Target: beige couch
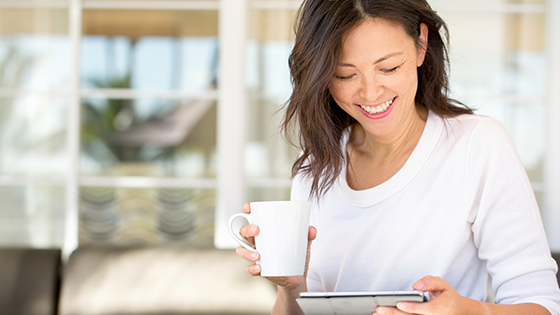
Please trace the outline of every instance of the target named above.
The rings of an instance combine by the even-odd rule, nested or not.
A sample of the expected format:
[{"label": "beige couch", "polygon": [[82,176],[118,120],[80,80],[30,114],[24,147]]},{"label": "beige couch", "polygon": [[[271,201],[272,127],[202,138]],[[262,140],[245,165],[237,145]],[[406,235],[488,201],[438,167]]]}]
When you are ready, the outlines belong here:
[{"label": "beige couch", "polygon": [[266,280],[247,276],[244,272],[247,263],[237,257],[233,250],[198,249],[181,247],[132,248],[92,248],[78,248],[71,256],[66,265],[61,264],[61,253],[59,249],[46,250],[23,248],[0,248],[0,314],[13,315],[118,315],[133,314],[137,315],[198,314],[234,314],[238,315],[269,314],[276,297],[276,288]]},{"label": "beige couch", "polygon": [[129,249],[117,248],[80,248],[72,254],[63,274],[62,290],[60,296],[59,315],[154,314],[269,314],[276,297],[276,288],[266,280],[247,276],[243,270],[248,264],[236,256],[233,250],[209,250],[174,247]]}]

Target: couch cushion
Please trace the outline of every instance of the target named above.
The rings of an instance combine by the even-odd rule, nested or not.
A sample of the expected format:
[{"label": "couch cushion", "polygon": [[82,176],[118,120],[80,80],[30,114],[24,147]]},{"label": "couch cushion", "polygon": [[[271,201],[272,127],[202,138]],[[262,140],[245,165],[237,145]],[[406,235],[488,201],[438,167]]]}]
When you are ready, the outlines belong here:
[{"label": "couch cushion", "polygon": [[0,314],[21,315],[55,315],[57,311],[58,294],[60,281],[61,253],[59,249],[4,248],[0,248]]},{"label": "couch cushion", "polygon": [[276,298],[276,288],[266,280],[256,277],[248,277],[243,270],[249,264],[236,256],[233,250],[199,250],[172,247],[166,248],[125,249],[121,248],[80,248],[72,254],[64,273],[60,307],[60,315],[151,314],[269,314]]}]

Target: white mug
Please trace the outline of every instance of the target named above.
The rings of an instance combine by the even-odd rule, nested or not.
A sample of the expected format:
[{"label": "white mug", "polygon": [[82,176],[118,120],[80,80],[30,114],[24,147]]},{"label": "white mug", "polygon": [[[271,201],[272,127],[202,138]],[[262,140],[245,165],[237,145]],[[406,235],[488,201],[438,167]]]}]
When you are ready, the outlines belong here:
[{"label": "white mug", "polygon": [[[246,249],[260,254],[260,260],[256,263],[261,265],[261,276],[266,277],[293,276],[302,276],[304,273],[307,251],[310,209],[310,201],[269,201],[267,202],[250,202],[251,214],[239,213],[234,215],[229,219],[228,229],[233,238]],[[259,226],[259,233],[255,238],[255,249],[242,238],[238,232],[233,231],[233,223],[235,219],[243,216],[249,223]]]}]

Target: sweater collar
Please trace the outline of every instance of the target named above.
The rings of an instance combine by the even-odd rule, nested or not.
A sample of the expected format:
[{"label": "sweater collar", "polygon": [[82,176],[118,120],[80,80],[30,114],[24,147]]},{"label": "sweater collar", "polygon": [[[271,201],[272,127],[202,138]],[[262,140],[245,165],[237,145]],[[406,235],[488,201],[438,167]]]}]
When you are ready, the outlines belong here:
[{"label": "sweater collar", "polygon": [[[363,190],[354,190],[347,185],[346,174],[347,165],[345,164],[333,188],[344,200],[348,204],[359,207],[365,207],[374,205],[390,197],[402,189],[413,180],[433,151],[440,137],[443,126],[443,120],[438,116],[430,111],[422,135],[417,145],[405,164],[395,175],[385,182],[372,188]],[[345,132],[342,144],[344,149],[349,139],[350,129]]]}]

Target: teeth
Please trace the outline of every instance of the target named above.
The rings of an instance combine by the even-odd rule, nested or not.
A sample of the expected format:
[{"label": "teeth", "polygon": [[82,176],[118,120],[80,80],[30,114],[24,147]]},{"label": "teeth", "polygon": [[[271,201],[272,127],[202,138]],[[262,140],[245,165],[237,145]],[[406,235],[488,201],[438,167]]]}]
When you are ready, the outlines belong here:
[{"label": "teeth", "polygon": [[384,112],[388,109],[393,102],[394,100],[394,98],[386,102],[379,106],[375,107],[366,106],[362,105],[359,104],[361,108],[362,108],[366,111],[371,114],[376,114]]}]

